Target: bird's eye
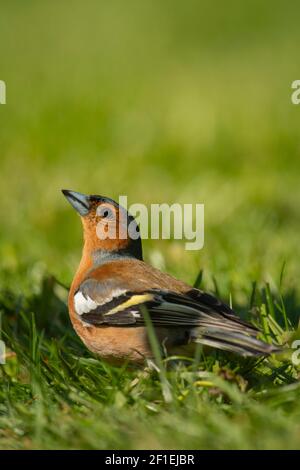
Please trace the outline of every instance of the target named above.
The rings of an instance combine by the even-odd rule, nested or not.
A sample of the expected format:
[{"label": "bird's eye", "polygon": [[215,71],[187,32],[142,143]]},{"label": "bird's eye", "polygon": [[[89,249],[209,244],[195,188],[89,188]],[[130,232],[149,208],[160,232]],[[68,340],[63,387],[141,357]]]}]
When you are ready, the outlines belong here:
[{"label": "bird's eye", "polygon": [[114,218],[114,214],[112,210],[108,207],[104,206],[102,207],[100,206],[97,211],[97,215],[103,219],[112,219]]}]

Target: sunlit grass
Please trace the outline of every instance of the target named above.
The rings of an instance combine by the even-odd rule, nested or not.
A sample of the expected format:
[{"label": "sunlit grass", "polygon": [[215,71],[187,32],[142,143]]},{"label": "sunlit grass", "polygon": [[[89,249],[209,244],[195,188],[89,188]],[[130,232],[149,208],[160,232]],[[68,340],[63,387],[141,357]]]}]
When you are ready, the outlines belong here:
[{"label": "sunlit grass", "polygon": [[0,7],[0,78],[7,84],[7,105],[0,105],[0,293],[1,335],[7,346],[7,364],[0,367],[0,448],[300,448],[299,368],[291,363],[291,351],[263,362],[241,361],[220,353],[209,356],[198,355],[198,361],[175,367],[163,362],[163,373],[111,368],[90,355],[71,329],[66,305],[67,290],[80,257],[82,235],[79,220],[61,195],[61,187],[118,198],[125,193],[130,203],[205,203],[205,246],[200,252],[185,251],[183,241],[147,240],[143,246],[146,260],[193,285],[201,269],[200,286],[222,296],[242,316],[260,326],[264,340],[290,345],[298,337],[300,258],[299,107],[291,105],[291,81],[298,79],[299,7],[288,8],[275,0],[270,7],[257,1],[231,1],[218,9],[210,2],[122,2],[74,1],[71,11],[68,2],[23,2],[16,0]]}]

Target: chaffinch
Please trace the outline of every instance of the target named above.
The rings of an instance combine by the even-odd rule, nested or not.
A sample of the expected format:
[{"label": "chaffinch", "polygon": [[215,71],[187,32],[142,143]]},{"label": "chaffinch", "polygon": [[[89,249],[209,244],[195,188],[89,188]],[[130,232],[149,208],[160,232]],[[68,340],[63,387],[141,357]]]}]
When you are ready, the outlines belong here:
[{"label": "chaffinch", "polygon": [[[163,351],[171,355],[176,354],[193,356],[197,343],[246,356],[266,355],[276,352],[278,348],[257,339],[259,331],[254,326],[243,321],[226,305],[213,296],[159,271],[143,261],[141,239],[139,235],[134,237],[130,236],[128,226],[138,234],[138,227],[133,217],[113,200],[102,196],[87,195],[64,189],[62,192],[81,217],[84,235],[84,246],[81,260],[70,289],[69,298],[69,312],[72,323],[78,335],[89,349],[107,361],[119,365],[125,362],[143,364],[146,359],[152,359],[153,355],[148,336],[144,313],[146,308]],[[115,237],[109,237],[111,227],[115,230]]]}]

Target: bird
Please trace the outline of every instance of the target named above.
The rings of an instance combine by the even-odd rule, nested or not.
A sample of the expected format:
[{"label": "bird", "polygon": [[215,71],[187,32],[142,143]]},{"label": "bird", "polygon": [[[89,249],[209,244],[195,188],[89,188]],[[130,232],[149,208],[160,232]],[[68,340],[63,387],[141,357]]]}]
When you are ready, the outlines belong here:
[{"label": "bird", "polygon": [[279,351],[279,347],[257,339],[260,331],[253,325],[243,320],[227,305],[211,294],[189,285],[153,267],[143,260],[142,243],[138,225],[133,216],[124,208],[112,199],[104,196],[83,194],[79,192],[63,189],[62,193],[81,217],[83,228],[83,246],[82,257],[70,288],[68,300],[69,315],[75,331],[89,350],[104,361],[117,366],[128,364],[139,366],[155,359],[151,342],[149,338],[149,322],[152,327],[163,356],[179,355],[193,358],[198,343],[207,350],[222,350],[242,356],[267,356]]}]

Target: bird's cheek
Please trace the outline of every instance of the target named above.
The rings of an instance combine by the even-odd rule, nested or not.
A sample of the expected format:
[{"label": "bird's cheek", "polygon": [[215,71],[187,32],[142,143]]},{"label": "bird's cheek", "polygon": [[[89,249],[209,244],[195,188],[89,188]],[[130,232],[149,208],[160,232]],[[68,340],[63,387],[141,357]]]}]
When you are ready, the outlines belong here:
[{"label": "bird's cheek", "polygon": [[99,240],[108,240],[106,239],[115,240],[117,237],[117,228],[115,223],[113,222],[109,222],[101,220],[97,222],[96,227],[96,235]]}]

